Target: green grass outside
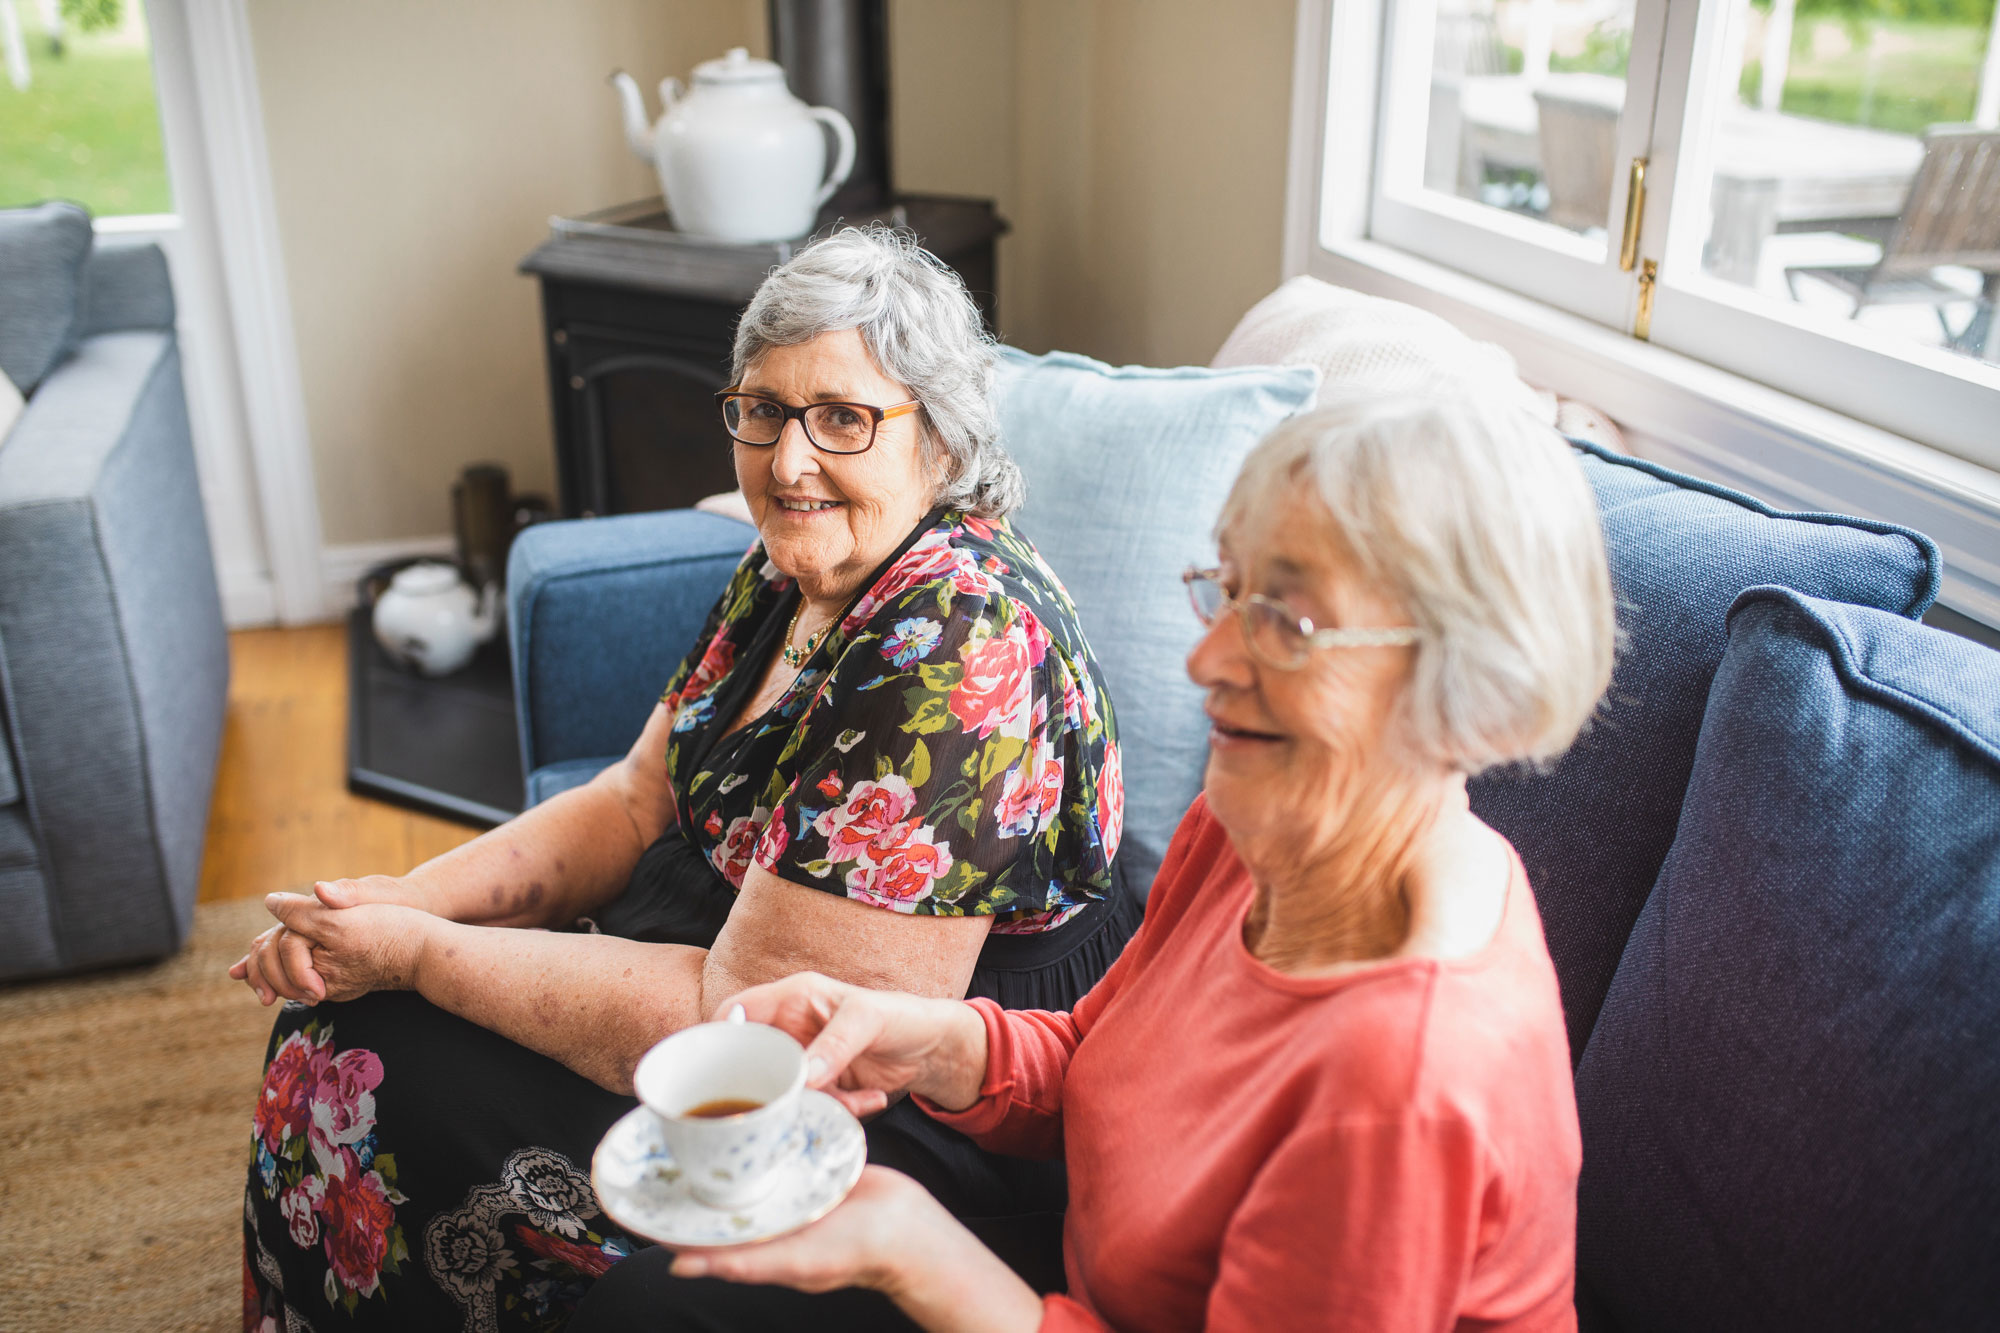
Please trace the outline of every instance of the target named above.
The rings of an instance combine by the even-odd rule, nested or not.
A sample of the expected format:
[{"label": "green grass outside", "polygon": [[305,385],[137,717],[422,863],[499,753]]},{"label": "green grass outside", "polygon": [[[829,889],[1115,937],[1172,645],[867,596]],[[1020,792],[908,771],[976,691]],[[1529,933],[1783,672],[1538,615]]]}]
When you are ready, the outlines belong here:
[{"label": "green grass outside", "polygon": [[[1874,62],[1874,87],[1869,90],[1870,47],[1858,44],[1838,54],[1815,59],[1812,50],[1812,21],[1799,21],[1780,108],[1786,113],[1916,135],[1933,123],[1968,121],[1974,112],[1987,35],[1984,29],[1941,23],[1901,22],[1871,23],[1872,41],[1883,46]],[[1747,103],[1756,104],[1762,64],[1751,61],[1744,69],[1739,91]],[[1819,24],[1839,29],[1842,25],[1821,20]]]},{"label": "green grass outside", "polygon": [[0,208],[30,204],[49,198],[71,199],[96,215],[167,213],[172,208],[147,46],[117,33],[70,36],[64,56],[53,56],[30,4],[19,4],[33,72],[29,89],[17,92],[0,67]]}]

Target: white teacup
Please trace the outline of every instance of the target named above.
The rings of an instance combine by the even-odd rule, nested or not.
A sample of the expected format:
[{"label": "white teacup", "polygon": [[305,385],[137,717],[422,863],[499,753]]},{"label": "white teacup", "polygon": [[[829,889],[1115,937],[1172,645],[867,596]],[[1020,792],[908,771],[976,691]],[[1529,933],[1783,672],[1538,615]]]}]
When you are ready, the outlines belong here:
[{"label": "white teacup", "polygon": [[663,1136],[696,1199],[714,1208],[740,1208],[760,1200],[776,1182],[775,1168],[798,1150],[799,1109],[805,1083],[805,1053],[797,1041],[776,1027],[739,1021],[707,1023],[688,1028],[657,1043],[641,1060],[633,1077],[638,1098],[659,1120]]}]

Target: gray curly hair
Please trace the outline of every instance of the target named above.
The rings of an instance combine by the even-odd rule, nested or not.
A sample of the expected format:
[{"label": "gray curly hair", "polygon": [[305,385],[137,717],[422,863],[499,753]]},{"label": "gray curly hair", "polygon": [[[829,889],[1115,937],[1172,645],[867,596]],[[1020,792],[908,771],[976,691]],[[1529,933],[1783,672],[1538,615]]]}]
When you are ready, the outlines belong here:
[{"label": "gray curly hair", "polygon": [[882,372],[910,389],[923,406],[925,457],[938,484],[934,501],[984,517],[1003,517],[1025,501],[1025,483],[1015,463],[998,442],[999,426],[994,395],[994,352],[976,307],[959,276],[905,232],[877,224],[866,229],[845,227],[807,245],[767,276],[739,320],[733,348],[733,378],[740,382],[748,366],[772,348],[799,345],[826,333],[855,328]]}]

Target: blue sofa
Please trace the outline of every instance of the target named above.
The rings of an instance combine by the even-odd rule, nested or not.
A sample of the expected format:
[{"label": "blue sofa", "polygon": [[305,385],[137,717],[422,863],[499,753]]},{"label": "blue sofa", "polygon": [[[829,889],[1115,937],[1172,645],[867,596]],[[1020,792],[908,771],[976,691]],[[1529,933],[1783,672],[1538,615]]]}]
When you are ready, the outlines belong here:
[{"label": "blue sofa", "polygon": [[[1475,808],[1517,845],[1529,869],[1562,985],[1586,1146],[1579,1219],[1578,1303],[1585,1329],[1972,1328],[2000,1321],[2000,698],[2000,656],[1917,622],[1939,586],[1938,551],[1918,533],[1835,516],[1777,513],[1747,497],[1582,444],[1577,455],[1600,502],[1625,641],[1603,712],[1572,752],[1547,771],[1489,773],[1474,784]],[[508,577],[521,739],[531,802],[586,779],[625,750],[754,532],[738,522],[685,511],[545,525],[517,541]],[[1023,436],[1017,416],[1006,427],[1032,487],[1022,525],[1075,595],[1119,711],[1129,787],[1192,792],[1200,766],[1147,751],[1116,682],[1179,673],[1179,657],[1113,618],[1137,599],[1179,607],[1178,568],[1111,570],[1119,553],[1169,530],[1203,543],[1218,497],[1211,481],[1191,499],[1077,480],[1078,449]],[[1127,844],[1163,846],[1173,818],[1128,799]],[[1162,714],[1153,698],[1148,731],[1203,724]]]},{"label": "blue sofa", "polygon": [[88,215],[71,204],[0,212],[0,368],[28,397],[22,414],[0,444],[0,980],[159,957],[178,947],[190,926],[221,736],[229,673],[228,649],[191,442],[167,265],[152,243],[94,239]]}]

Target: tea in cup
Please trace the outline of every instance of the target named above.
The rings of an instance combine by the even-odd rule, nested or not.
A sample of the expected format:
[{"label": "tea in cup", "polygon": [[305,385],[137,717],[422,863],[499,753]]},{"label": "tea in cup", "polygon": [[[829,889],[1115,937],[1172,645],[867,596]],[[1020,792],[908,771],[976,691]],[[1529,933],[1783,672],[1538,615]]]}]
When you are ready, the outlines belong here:
[{"label": "tea in cup", "polygon": [[711,1022],[686,1029],[657,1043],[641,1060],[633,1077],[638,1098],[660,1122],[662,1136],[696,1199],[714,1208],[742,1208],[760,1200],[777,1181],[776,1168],[798,1151],[799,1110],[805,1083],[805,1056],[799,1043],[776,1027],[746,1022]]}]

